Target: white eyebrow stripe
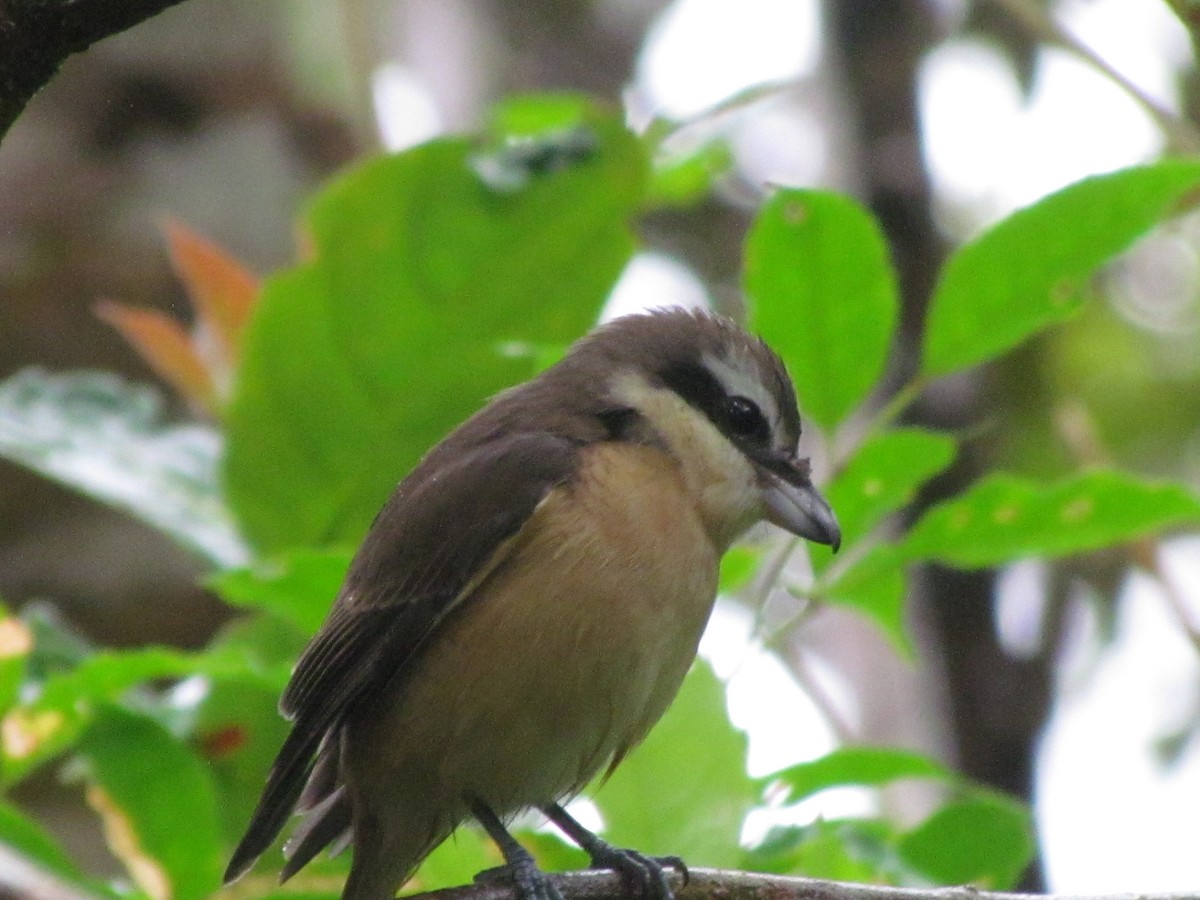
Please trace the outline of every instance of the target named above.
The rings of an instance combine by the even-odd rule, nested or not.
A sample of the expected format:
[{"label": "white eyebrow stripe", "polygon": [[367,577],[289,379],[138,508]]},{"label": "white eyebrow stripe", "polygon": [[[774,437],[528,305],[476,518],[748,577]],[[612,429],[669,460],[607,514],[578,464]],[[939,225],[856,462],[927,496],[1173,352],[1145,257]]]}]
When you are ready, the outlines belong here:
[{"label": "white eyebrow stripe", "polygon": [[756,373],[756,366],[751,372],[713,356],[706,354],[702,360],[703,365],[717,378],[729,395],[741,395],[756,403],[769,423],[773,436],[780,432],[780,413],[776,399],[768,390]]}]

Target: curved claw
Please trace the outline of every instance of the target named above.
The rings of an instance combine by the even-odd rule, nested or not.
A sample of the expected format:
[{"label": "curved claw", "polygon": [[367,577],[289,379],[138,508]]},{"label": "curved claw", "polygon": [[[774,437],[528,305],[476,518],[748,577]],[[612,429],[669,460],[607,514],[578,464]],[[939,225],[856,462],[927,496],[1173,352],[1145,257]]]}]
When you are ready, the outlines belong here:
[{"label": "curved claw", "polygon": [[666,868],[676,868],[682,871],[686,883],[687,869],[679,857],[656,858],[647,856],[635,850],[617,848],[605,845],[593,854],[590,865],[594,869],[610,869],[616,871],[643,900],[674,900],[674,895],[666,875]]},{"label": "curved claw", "polygon": [[527,863],[523,859],[500,866],[484,870],[476,874],[474,878],[475,883],[488,885],[503,884],[512,884],[516,889],[521,900],[564,900],[560,890],[530,857]]},{"label": "curved claw", "polygon": [[690,871],[686,863],[680,856],[657,856],[651,858],[663,868],[672,869],[679,873],[682,880],[682,886],[686,887],[690,882]]}]

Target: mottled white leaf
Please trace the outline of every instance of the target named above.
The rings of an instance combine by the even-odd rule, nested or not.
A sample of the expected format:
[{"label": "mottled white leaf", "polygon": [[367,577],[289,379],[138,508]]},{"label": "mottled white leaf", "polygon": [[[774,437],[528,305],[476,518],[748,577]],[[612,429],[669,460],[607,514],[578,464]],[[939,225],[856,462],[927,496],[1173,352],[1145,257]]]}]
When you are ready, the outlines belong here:
[{"label": "mottled white leaf", "polygon": [[167,534],[222,568],[246,564],[250,556],[218,488],[218,463],[221,453],[221,437],[215,429],[200,424],[166,425],[159,392],[148,386],[132,384],[112,374],[94,372],[50,373],[30,368],[0,383],[0,455],[67,486],[126,511]]}]

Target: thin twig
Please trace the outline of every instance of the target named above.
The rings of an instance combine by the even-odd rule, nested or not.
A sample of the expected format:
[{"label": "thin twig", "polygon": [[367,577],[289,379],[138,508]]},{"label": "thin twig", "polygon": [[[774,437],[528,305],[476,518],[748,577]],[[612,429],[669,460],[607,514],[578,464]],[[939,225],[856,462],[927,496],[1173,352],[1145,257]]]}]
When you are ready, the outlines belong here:
[{"label": "thin twig", "polygon": [[1200,656],[1200,626],[1196,621],[1186,597],[1162,564],[1158,542],[1148,539],[1135,542],[1128,548],[1132,561],[1158,582],[1168,609],[1196,653]]},{"label": "thin twig", "polygon": [[768,548],[765,558],[751,582],[742,593],[742,602],[754,612],[752,634],[756,636],[761,634],[765,625],[765,612],[768,601],[773,591],[778,588],[787,563],[795,550],[798,539],[790,535],[776,536],[774,545]]},{"label": "thin twig", "polygon": [[1031,0],[991,0],[1025,26],[1033,36],[1047,43],[1068,51],[1103,75],[1127,94],[1153,119],[1166,136],[1170,146],[1178,152],[1194,154],[1200,152],[1200,134],[1191,123],[1168,110],[1147,94],[1060,24],[1042,3]]}]

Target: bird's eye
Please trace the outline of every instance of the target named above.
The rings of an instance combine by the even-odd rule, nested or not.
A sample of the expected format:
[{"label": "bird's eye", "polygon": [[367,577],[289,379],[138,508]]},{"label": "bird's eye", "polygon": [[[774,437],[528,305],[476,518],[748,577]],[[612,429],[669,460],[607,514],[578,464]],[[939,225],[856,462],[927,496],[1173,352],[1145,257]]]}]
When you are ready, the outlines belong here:
[{"label": "bird's eye", "polygon": [[745,397],[736,395],[727,398],[725,411],[727,425],[730,433],[734,436],[763,443],[769,438],[770,432],[769,425],[757,404]]}]

